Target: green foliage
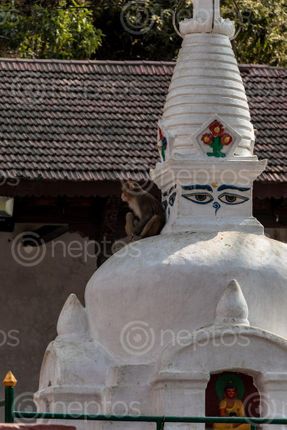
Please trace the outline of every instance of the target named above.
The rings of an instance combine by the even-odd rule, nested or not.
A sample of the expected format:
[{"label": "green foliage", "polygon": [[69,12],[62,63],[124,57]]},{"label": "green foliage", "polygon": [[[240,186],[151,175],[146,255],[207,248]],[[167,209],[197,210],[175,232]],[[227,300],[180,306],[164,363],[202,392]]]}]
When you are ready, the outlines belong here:
[{"label": "green foliage", "polygon": [[[142,22],[143,28],[148,30],[138,34],[134,34],[132,24],[128,30],[128,25],[119,26],[126,1],[118,0],[100,0],[95,11],[96,22],[106,35],[102,45],[97,54],[97,58],[107,58],[106,53],[108,49],[110,59],[133,59],[170,60],[175,59],[182,41],[173,29],[172,21],[174,10],[177,24],[183,17],[192,17],[192,0],[146,0],[138,1],[138,8],[130,8],[128,18],[124,23]],[[287,66],[287,5],[285,0],[222,0],[222,13],[224,17],[228,17],[236,22],[236,27],[240,30],[233,44],[238,60],[242,63],[263,63],[278,66]]]},{"label": "green foliage", "polygon": [[237,0],[237,6],[240,12],[234,13],[234,8],[230,1],[226,1],[222,8],[224,13],[232,17],[241,28],[240,32],[234,43],[234,47],[237,55],[238,61],[242,63],[254,63],[269,64],[275,66],[287,66],[287,5],[286,0]]},{"label": "green foliage", "polygon": [[[173,60],[175,57],[181,44],[181,40],[174,30],[172,23],[172,19],[178,0],[141,0],[137,1],[117,0],[99,0],[94,10],[95,21],[102,30],[105,35],[103,43],[97,54],[97,58],[103,59],[107,58],[107,51],[110,59],[121,59],[134,60],[138,59],[153,60]],[[184,17],[184,10],[190,17],[190,8],[185,1],[180,15]],[[132,7],[128,7],[130,3]]]},{"label": "green foliage", "polygon": [[[0,51],[2,56],[11,54],[31,58],[52,58],[73,59],[93,58],[123,60],[174,60],[181,45],[181,39],[173,28],[173,17],[177,24],[183,17],[192,17],[192,0],[22,0],[15,0],[15,8],[18,12],[8,14],[4,20],[6,8],[11,9],[11,0],[0,0]],[[222,0],[222,15],[236,21],[236,28],[240,30],[233,44],[239,63],[262,63],[278,66],[287,66],[287,11],[286,0]]]},{"label": "green foliage", "polygon": [[8,14],[0,29],[0,35],[5,37],[5,41],[9,40],[9,47],[17,52],[20,57],[25,58],[47,58],[70,59],[81,59],[90,58],[100,46],[102,39],[102,34],[101,30],[96,29],[93,23],[93,15],[90,9],[81,6],[74,0],[60,0],[52,7],[45,7],[39,2],[34,2],[29,9],[27,13],[21,13],[19,8],[11,12],[7,4],[1,6],[3,14]]}]

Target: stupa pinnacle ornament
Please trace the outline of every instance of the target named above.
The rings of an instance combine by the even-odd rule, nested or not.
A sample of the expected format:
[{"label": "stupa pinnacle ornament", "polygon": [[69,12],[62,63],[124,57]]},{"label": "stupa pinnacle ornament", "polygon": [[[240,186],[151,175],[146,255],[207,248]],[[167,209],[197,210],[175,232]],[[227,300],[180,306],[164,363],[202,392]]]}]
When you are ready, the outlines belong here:
[{"label": "stupa pinnacle ornament", "polygon": [[88,332],[88,325],[87,316],[84,307],[83,307],[75,294],[71,294],[66,301],[59,317],[57,325],[57,329],[58,335],[73,335],[71,334],[82,335]]},{"label": "stupa pinnacle ornament", "polygon": [[240,286],[236,280],[232,280],[227,286],[220,300],[217,305],[216,312],[216,317],[215,324],[224,324],[229,326],[236,325],[250,325],[248,319],[248,306]]},{"label": "stupa pinnacle ornament", "polygon": [[223,19],[220,15],[220,0],[193,0],[193,19],[187,19],[181,22],[181,30],[182,36],[191,32],[198,33],[218,33],[233,37],[235,33],[234,23],[228,19]]},{"label": "stupa pinnacle ornament", "polygon": [[[263,233],[263,227],[252,215],[252,195],[253,183],[266,167],[266,161],[259,161],[253,153],[255,137],[247,99],[237,62],[233,52],[230,40],[235,31],[234,25],[231,21],[220,16],[220,0],[194,0],[194,18],[181,21],[180,26],[183,42],[174,72],[162,117],[160,121],[159,146],[161,161],[151,173],[152,178],[162,191],[164,204],[166,211],[167,223],[162,233],[189,231],[213,232],[231,230],[259,233]],[[172,194],[172,205],[167,204]]]}]

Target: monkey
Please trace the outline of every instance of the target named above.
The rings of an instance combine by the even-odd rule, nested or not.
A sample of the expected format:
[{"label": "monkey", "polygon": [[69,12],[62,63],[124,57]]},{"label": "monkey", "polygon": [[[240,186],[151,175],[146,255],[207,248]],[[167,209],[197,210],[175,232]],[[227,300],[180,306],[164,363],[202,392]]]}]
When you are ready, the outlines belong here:
[{"label": "monkey", "polygon": [[156,235],[160,233],[165,223],[165,217],[163,208],[160,202],[153,196],[142,188],[139,183],[130,180],[122,184],[122,191],[121,200],[127,203],[132,212],[128,212],[126,216],[126,224],[125,228],[127,236],[132,240],[145,238]]},{"label": "monkey", "polygon": [[[131,180],[122,183],[122,187],[121,198],[123,202],[127,203],[131,211],[127,213],[126,218],[125,230],[127,235],[128,236],[117,243],[127,244],[137,240],[149,237],[159,234],[165,224],[165,214],[161,202],[156,199],[153,195],[143,189],[140,184]],[[118,246],[115,247],[118,251]]]}]

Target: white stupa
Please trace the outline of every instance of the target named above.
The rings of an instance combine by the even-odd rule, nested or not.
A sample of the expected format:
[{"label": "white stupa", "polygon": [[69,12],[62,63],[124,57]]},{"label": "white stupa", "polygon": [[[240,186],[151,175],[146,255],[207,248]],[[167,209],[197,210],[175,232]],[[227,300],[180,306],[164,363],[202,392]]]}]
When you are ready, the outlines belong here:
[{"label": "white stupa", "polygon": [[[244,87],[230,41],[234,33],[233,23],[220,17],[219,0],[194,0],[194,18],[181,22],[180,27],[183,41],[160,123],[159,144],[162,160],[150,175],[161,189],[167,216],[167,223],[161,235],[134,243],[118,252],[96,271],[87,286],[84,309],[75,296],[69,298],[58,320],[58,338],[48,346],[42,366],[39,390],[35,395],[39,410],[63,412],[63,404],[71,413],[74,400],[76,412],[114,414],[123,413],[147,415],[205,415],[205,391],[211,376],[224,371],[236,371],[253,377],[254,384],[265,400],[261,404],[261,414],[267,413],[270,403],[277,416],[283,415],[287,388],[287,246],[264,236],[262,226],[252,215],[252,184],[267,164],[253,155],[254,133]],[[89,423],[92,428],[110,428],[108,423]],[[130,428],[147,429],[147,424],[133,424]],[[110,424],[114,428],[128,428],[127,424]]]}]

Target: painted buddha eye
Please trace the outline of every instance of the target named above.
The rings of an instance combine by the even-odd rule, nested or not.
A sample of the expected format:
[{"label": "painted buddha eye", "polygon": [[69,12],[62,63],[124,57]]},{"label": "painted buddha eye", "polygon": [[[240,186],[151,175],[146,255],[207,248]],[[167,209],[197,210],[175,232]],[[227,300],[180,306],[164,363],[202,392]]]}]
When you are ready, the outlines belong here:
[{"label": "painted buddha eye", "polygon": [[244,196],[236,195],[238,194],[228,193],[222,193],[218,198],[220,201],[226,204],[231,205],[236,205],[241,204],[249,200],[249,198]]},{"label": "painted buddha eye", "polygon": [[198,204],[207,204],[213,201],[214,200],[213,196],[209,193],[205,192],[197,192],[195,193],[183,194],[182,196],[188,200]]}]

